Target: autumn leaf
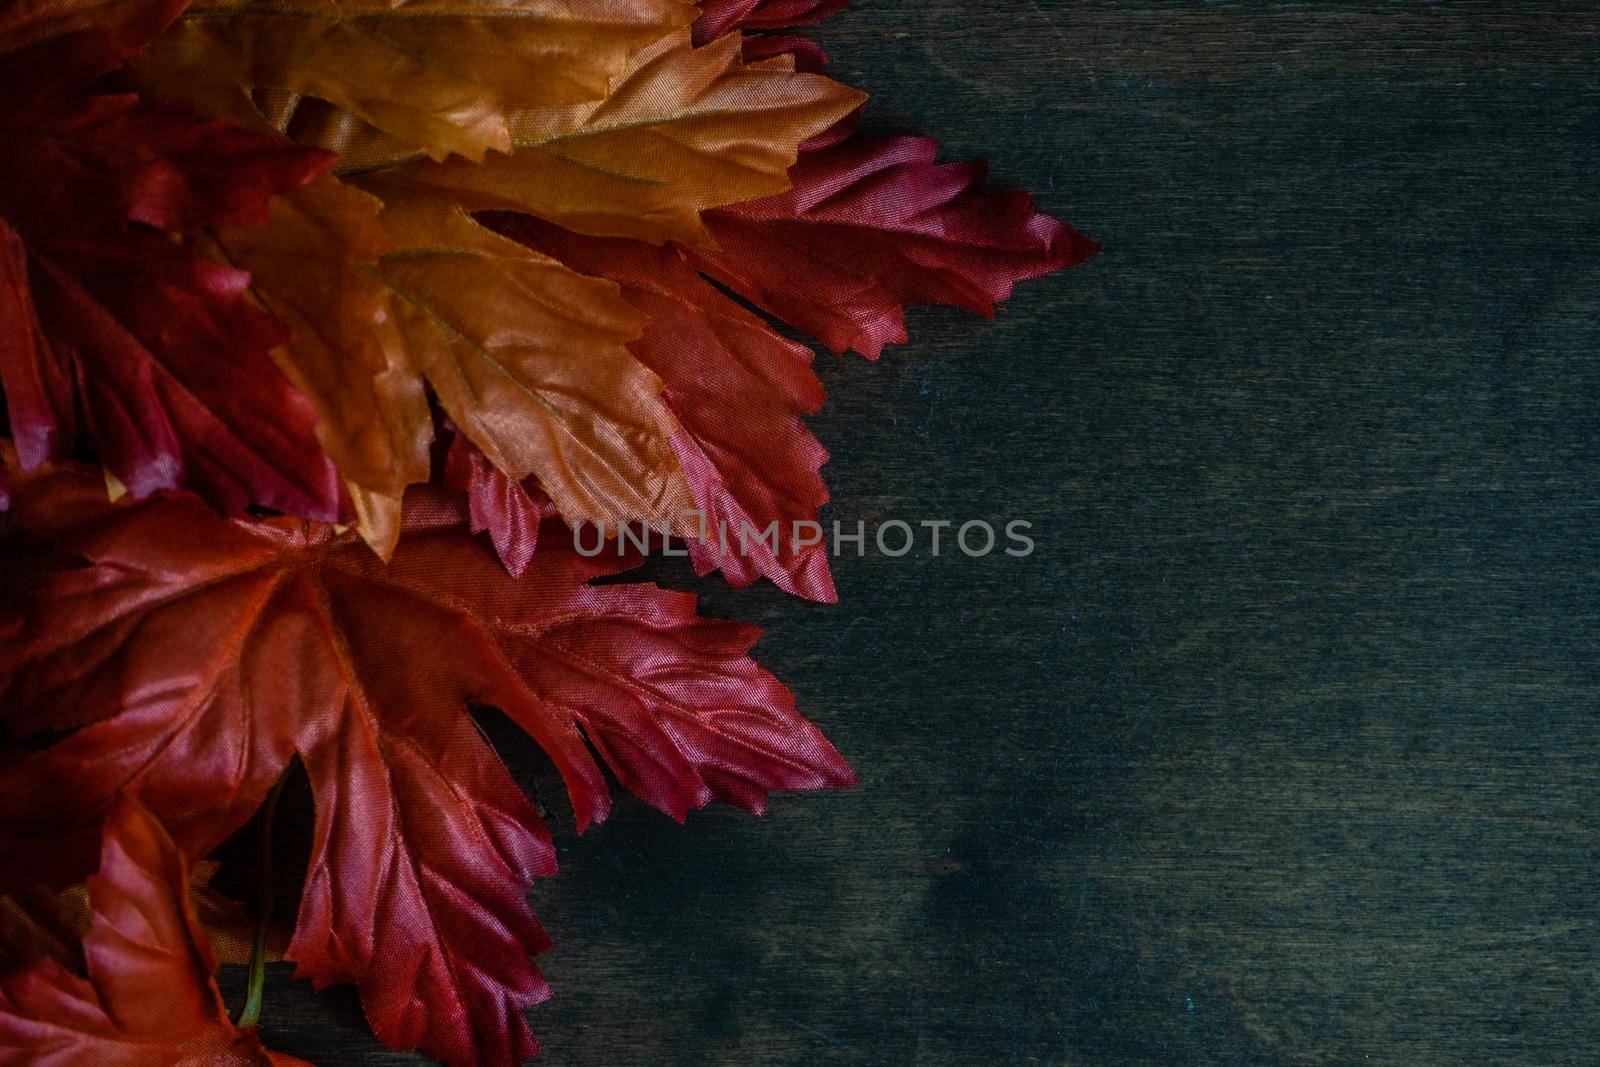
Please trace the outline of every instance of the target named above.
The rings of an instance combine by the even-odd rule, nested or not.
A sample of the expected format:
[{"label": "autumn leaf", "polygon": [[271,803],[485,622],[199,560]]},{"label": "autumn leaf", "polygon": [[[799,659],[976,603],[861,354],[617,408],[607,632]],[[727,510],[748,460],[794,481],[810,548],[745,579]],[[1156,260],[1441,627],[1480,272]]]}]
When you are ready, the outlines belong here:
[{"label": "autumn leaf", "polygon": [[[58,891],[41,885],[0,897],[0,973],[49,956],[72,968],[83,964],[80,945],[93,923],[87,884],[77,883]],[[216,955],[222,963],[248,964],[257,922],[247,906],[213,889],[210,884],[220,866],[215,861],[205,860],[190,863],[189,899]],[[274,924],[269,927],[266,960],[280,960],[288,941],[286,931]]]},{"label": "autumn leaf", "polygon": [[469,527],[474,533],[488,533],[499,557],[511,574],[520,577],[527,568],[537,547],[540,528],[557,513],[553,503],[532,477],[515,483],[491,464],[479,449],[452,427],[443,474],[443,485],[467,496]]},{"label": "autumn leaf", "polygon": [[854,138],[805,154],[791,173],[793,188],[776,196],[706,212],[705,224],[716,244],[694,248],[690,258],[701,269],[765,311],[819,338],[837,354],[852,349],[876,359],[884,345],[906,341],[903,308],[910,304],[949,304],[992,316],[996,303],[1008,297],[1015,283],[1084,262],[1099,246],[1067,225],[1036,211],[1027,192],[986,190],[987,164],[935,164],[936,144],[927,138]]},{"label": "autumn leaf", "polygon": [[87,899],[92,923],[82,942],[83,974],[49,956],[0,980],[0,1064],[39,1067],[72,1067],[83,1064],[112,1067],[268,1067],[306,1067],[301,1060],[265,1050],[253,1030],[231,1025],[212,975],[217,964],[187,894],[187,863],[159,823],[135,801],[121,798],[112,804],[105,819],[99,872],[88,880]]},{"label": "autumn leaf", "polygon": [[626,788],[677,819],[717,797],[759,812],[768,791],[844,785],[854,778],[833,748],[795,712],[792,695],[748,658],[755,629],[696,617],[693,597],[642,585],[588,584],[632,561],[579,555],[560,526],[548,526],[523,576],[510,577],[487,545],[466,530],[462,498],[427,489],[412,492],[398,549],[385,566],[352,534],[288,518],[224,520],[188,497],[108,504],[97,473],[76,467],[17,479],[11,521],[90,561],[84,569],[50,572],[0,626],[0,694],[11,730],[81,729],[0,771],[0,841],[19,869],[51,881],[71,878],[86,861],[94,818],[124,789],[162,816],[184,850],[203,855],[246,821],[296,752],[308,770],[318,810],[312,860],[289,956],[314,983],[356,981],[376,1034],[392,1047],[415,1047],[455,1064],[513,1064],[535,1050],[520,1010],[548,992],[529,958],[548,944],[523,899],[532,878],[555,868],[549,837],[466,713],[469,702],[497,706],[543,746],[566,782],[580,829],[605,817],[611,800],[596,754]]},{"label": "autumn leaf", "polygon": [[309,185],[272,201],[268,226],[219,228],[212,233],[219,257],[250,272],[252,291],[295,334],[292,340],[272,353],[284,373],[317,410],[317,436],[346,484],[364,537],[386,558],[399,536],[399,501],[408,485],[428,479],[432,422],[425,387],[396,328],[391,292],[373,272],[380,258],[394,249],[379,219],[381,202],[326,175]]},{"label": "autumn leaf", "polygon": [[682,0],[347,0],[197,0],[137,66],[141,83],[163,95],[194,96],[227,113],[233,105],[226,97],[248,90],[277,90],[277,118],[290,130],[298,95],[317,97],[348,111],[351,116],[438,160],[454,153],[479,162],[487,150],[508,151],[513,146],[506,116],[513,108],[571,104],[605,97],[609,82],[639,50],[691,22],[696,10]]},{"label": "autumn leaf", "polygon": [[675,525],[691,501],[670,442],[678,427],[660,398],[660,382],[626,347],[640,333],[645,320],[621,298],[615,285],[583,275],[484,228],[445,199],[388,189],[383,219],[398,247],[377,268],[378,277],[393,291],[397,325],[412,365],[426,377],[448,417],[513,482],[534,475],[570,524],[593,523],[615,532],[623,522]]},{"label": "autumn leaf", "polygon": [[389,189],[386,203],[326,177],[312,186],[274,202],[271,227],[221,231],[216,239],[225,257],[252,272],[255,292],[298,336],[277,354],[290,378],[318,409],[318,434],[349,487],[364,537],[386,558],[398,537],[401,498],[407,485],[427,479],[432,431],[425,381],[450,416],[493,464],[515,482],[535,474],[569,521],[599,523],[614,534],[623,523],[675,528],[691,499],[670,442],[679,428],[660,397],[661,383],[627,348],[645,321],[610,284],[584,276],[485,229],[446,199],[426,191]]},{"label": "autumn leaf", "polygon": [[[127,18],[130,10],[142,6],[122,0],[78,0],[68,3],[57,0],[16,0],[8,6],[0,20],[0,54],[8,54],[49,42],[56,42],[81,34],[103,32],[114,20]],[[174,2],[164,5],[144,4],[144,11],[159,12],[163,23],[175,17],[182,4]]]},{"label": "autumn leaf", "polygon": [[272,203],[270,226],[214,230],[218,255],[252,274],[252,291],[296,336],[274,354],[292,382],[317,408],[319,438],[347,484],[363,536],[385,557],[398,538],[400,501],[406,486],[426,479],[432,427],[424,383],[482,452],[514,482],[536,474],[569,521],[598,523],[614,534],[623,523],[675,529],[692,504],[671,443],[679,428],[660,397],[660,381],[627,350],[645,321],[610,284],[588,278],[483,228],[448,200],[427,190],[388,188],[386,203],[327,176]]},{"label": "autumn leaf", "polygon": [[[566,525],[648,523],[686,538],[697,570],[832,600],[825,550],[792,536],[824,503],[823,450],[801,421],[823,401],[807,348],[783,338],[710,280],[830,344],[872,355],[904,335],[904,305],[944,301],[989,314],[1017,280],[1086,259],[1094,245],[1015,194],[985,191],[982,165],[936,165],[931,141],[854,137],[860,95],[822,76],[822,51],[800,37],[739,34],[813,22],[845,6],[842,0],[706,0],[700,11],[675,0],[198,0],[170,30],[185,0],[12,0],[0,16],[0,380],[21,459],[1,462],[0,730],[31,745],[0,748],[0,888],[0,958],[51,957],[0,990],[0,1032],[37,1041],[52,1018],[78,1030],[27,1062],[270,1062],[251,1034],[227,1025],[174,846],[134,802],[149,804],[183,849],[200,856],[245,823],[293,759],[307,768],[317,807],[312,859],[288,955],[314,983],[355,982],[377,1036],[461,1064],[513,1064],[536,1050],[521,1010],[549,993],[531,958],[549,944],[524,899],[532,879],[556,866],[548,834],[469,716],[472,707],[498,707],[544,748],[563,777],[581,829],[610,810],[606,774],[676,819],[718,797],[759,812],[769,790],[847,784],[850,769],[749,654],[756,630],[697,617],[693,598],[644,585],[594,584],[638,562],[611,544],[586,559]],[[166,904],[151,954],[88,951],[157,888]],[[148,859],[143,898],[111,851],[88,891],[49,893],[91,869],[108,810],[124,852]],[[169,1030],[147,1010],[160,959],[184,992]],[[239,906],[201,893],[219,943],[238,955]],[[735,543],[694,537],[693,511]],[[107,468],[52,463],[84,450]],[[198,102],[157,104],[104,86]],[[141,818],[157,846],[128,845]],[[261,504],[291,515],[222,516]]]},{"label": "autumn leaf", "polygon": [[570,521],[602,523],[614,533],[622,523],[674,526],[691,500],[670,444],[678,427],[660,398],[660,382],[626,349],[644,321],[609,284],[588,278],[485,229],[440,196],[391,189],[388,204],[334,183],[286,198],[279,212],[296,214],[295,224],[222,236],[229,253],[252,270],[264,299],[290,322],[307,321],[300,341],[281,352],[292,378],[318,406],[324,442],[350,485],[365,538],[386,557],[398,538],[400,499],[406,485],[426,479],[432,429],[423,382],[482,452],[515,482],[537,474]]},{"label": "autumn leaf", "polygon": [[[257,504],[332,519],[338,508],[331,466],[313,438],[314,412],[273,364],[268,352],[287,337],[281,326],[250,303],[243,274],[212,262],[170,236],[214,225],[252,225],[266,221],[266,203],[274,193],[299,186],[332,163],[326,154],[217,123],[199,123],[184,106],[151,106],[130,95],[87,95],[76,86],[31,84],[26,91],[0,91],[0,153],[8,162],[0,177],[0,378],[18,451],[27,468],[68,455],[83,438],[134,495],[188,486],[229,512]],[[20,76],[11,61],[36,58],[31,51],[0,57],[0,87]],[[0,28],[19,11],[61,10],[62,5],[23,5],[0,14]],[[126,11],[133,26],[162,5],[130,4]]]},{"label": "autumn leaf", "polygon": [[47,96],[82,88],[95,78],[116,68],[156,37],[182,10],[189,0],[10,0],[0,11],[0,96],[17,108]]},{"label": "autumn leaf", "polygon": [[509,119],[514,152],[475,165],[462,160],[424,161],[372,174],[368,187],[382,196],[387,185],[421,186],[442,192],[466,209],[525,211],[578,232],[602,236],[629,236],[658,243],[670,238],[691,242],[704,240],[700,211],[782,191],[801,144],[856,108],[865,96],[826,78],[772,64],[745,64],[736,37],[695,49],[685,32],[667,38],[639,53],[602,102],[519,110]]},{"label": "autumn leaf", "polygon": [[[537,131],[511,155],[476,166],[461,160],[378,171],[356,177],[373,201],[326,181],[274,202],[272,226],[218,235],[226,260],[253,273],[255,293],[297,336],[276,354],[287,375],[317,409],[319,438],[344,479],[364,536],[383,555],[393,549],[403,488],[426,477],[424,380],[453,420],[510,484],[535,476],[570,523],[601,523],[609,531],[640,522],[686,534],[679,517],[693,506],[674,441],[682,431],[662,399],[660,381],[628,349],[645,320],[610,287],[486,232],[463,212],[484,202],[482,191],[457,185],[451,175],[520,197],[519,206],[545,209],[572,224],[592,207],[630,231],[656,239],[698,232],[700,207],[782,188],[799,144],[849,111],[861,97],[823,78],[740,62],[736,40],[695,51],[681,32],[639,53],[605,102],[521,109],[512,118],[514,128]],[[613,170],[595,189],[596,174],[574,181],[571,159]],[[646,169],[635,181],[604,160],[606,152]],[[379,200],[390,250],[376,232]]]},{"label": "autumn leaf", "polygon": [[[785,65],[797,70],[810,73],[824,73],[830,64],[821,46],[811,39],[800,35],[775,33],[746,36],[742,39],[741,53],[747,63],[762,63],[781,59]],[[832,136],[832,131],[846,125],[845,136],[854,132],[861,108],[859,108],[827,130],[815,136],[801,147],[803,152],[817,145],[819,138],[840,139]]]},{"label": "autumn leaf", "polygon": [[820,408],[824,392],[812,369],[811,349],[784,339],[697,274],[677,246],[656,247],[632,240],[585,238],[523,215],[493,215],[492,226],[576,268],[620,283],[623,297],[650,320],[642,336],[631,345],[634,354],[665,381],[665,400],[684,428],[672,441],[709,537],[688,540],[699,573],[721,569],[732,585],[742,587],[764,575],[785,591],[827,603],[836,599],[820,529],[809,530],[809,545],[796,545],[795,523],[812,522],[828,495],[818,472],[828,455],[799,418]]},{"label": "autumn leaf", "polygon": [[697,43],[718,39],[737,30],[769,30],[806,25],[820,21],[844,9],[851,0],[700,0],[701,14],[693,29]]}]

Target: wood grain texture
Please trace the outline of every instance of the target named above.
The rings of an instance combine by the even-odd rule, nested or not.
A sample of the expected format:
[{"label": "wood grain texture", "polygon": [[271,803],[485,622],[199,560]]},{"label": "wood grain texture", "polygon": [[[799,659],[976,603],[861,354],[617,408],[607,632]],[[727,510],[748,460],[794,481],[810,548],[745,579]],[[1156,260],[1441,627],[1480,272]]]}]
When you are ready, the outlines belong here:
[{"label": "wood grain texture", "polygon": [[[707,610],[769,627],[761,653],[863,774],[848,794],[782,798],[762,821],[718,808],[680,828],[632,803],[580,840],[532,743],[490,726],[501,753],[552,810],[565,868],[534,899],[558,946],[543,962],[557,999],[531,1013],[551,1064],[1284,1064],[1546,1065],[1593,1062],[1600,1039],[1595,809],[1600,789],[1600,520],[1600,305],[1600,16],[1589,5],[1120,3],[1113,0],[865,1],[820,31],[843,79],[872,91],[871,126],[940,136],[952,159],[992,154],[1000,181],[1039,189],[1041,201],[1107,246],[1088,268],[1023,287],[997,324],[938,310],[912,316],[913,341],[877,365],[824,359],[831,403],[812,424],[835,458],[826,470],[838,519],[1030,518],[1040,544],[1032,559],[840,559],[841,607],[801,605],[765,587],[738,593],[664,566],[660,577],[704,593]],[[374,1045],[347,990],[315,995],[276,970],[264,1027],[272,1045],[326,1065],[415,1063]]]}]

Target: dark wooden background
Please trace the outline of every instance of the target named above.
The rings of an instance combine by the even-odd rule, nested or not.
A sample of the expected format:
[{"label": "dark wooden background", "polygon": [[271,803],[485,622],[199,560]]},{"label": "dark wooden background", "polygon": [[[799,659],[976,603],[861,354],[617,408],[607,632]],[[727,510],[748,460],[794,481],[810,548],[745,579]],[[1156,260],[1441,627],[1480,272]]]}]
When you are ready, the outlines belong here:
[{"label": "dark wooden background", "polygon": [[[1106,0],[864,0],[820,32],[842,79],[871,90],[873,128],[935,134],[954,158],[993,155],[998,180],[1024,187],[1107,246],[1088,268],[1025,286],[996,325],[944,310],[912,315],[913,342],[881,362],[823,361],[832,401],[813,426],[836,458],[827,470],[839,519],[1030,518],[1040,542],[1032,559],[840,559],[836,609],[661,573],[704,594],[708,610],[770,627],[760,653],[861,771],[863,785],[843,795],[783,797],[762,821],[719,808],[677,826],[632,802],[581,841],[532,744],[504,731],[498,747],[553,812],[565,869],[534,900],[558,947],[542,961],[557,997],[531,1014],[551,1065],[712,1064],[1591,1064],[1600,1061],[1598,871],[1600,506],[1600,13],[1576,4],[1135,3]],[[313,994],[275,970],[263,1026],[272,1045],[326,1065],[414,1063],[373,1043],[350,991]]]}]

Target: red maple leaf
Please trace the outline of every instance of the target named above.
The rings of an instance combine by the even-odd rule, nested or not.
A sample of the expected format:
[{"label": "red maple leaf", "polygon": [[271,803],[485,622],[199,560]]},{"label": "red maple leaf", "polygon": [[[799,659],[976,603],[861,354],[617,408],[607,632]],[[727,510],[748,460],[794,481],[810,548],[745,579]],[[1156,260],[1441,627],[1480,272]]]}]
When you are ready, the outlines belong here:
[{"label": "red maple leaf", "polygon": [[694,28],[696,43],[701,44],[721,37],[736,30],[769,30],[816,23],[842,10],[852,0],[701,0],[700,6],[702,13]]},{"label": "red maple leaf", "polygon": [[158,822],[136,802],[123,798],[113,805],[105,821],[99,871],[87,883],[93,925],[81,944],[87,975],[78,975],[49,956],[0,980],[0,1065],[40,1067],[172,1067],[308,1067],[300,1060],[264,1049],[254,1030],[231,1025],[213,977],[217,961],[189,897],[187,862]]},{"label": "red maple leaf", "polygon": [[519,483],[512,480],[492,464],[476,446],[451,425],[451,441],[446,455],[442,481],[447,488],[467,494],[469,529],[476,533],[488,532],[501,560],[511,574],[520,577],[526,570],[538,545],[539,532],[546,521],[557,516],[554,504],[532,476]]},{"label": "red maple leaf", "polygon": [[90,562],[79,570],[45,570],[32,593],[0,619],[0,703],[11,731],[82,728],[0,772],[0,849],[16,860],[7,872],[58,881],[77,874],[92,851],[92,823],[120,790],[136,796],[162,818],[185,851],[203,855],[249,818],[295,753],[307,768],[318,808],[312,861],[288,958],[317,983],[356,981],[375,1032],[392,1047],[416,1047],[455,1064],[513,1064],[536,1050],[520,1010],[548,993],[529,957],[548,945],[524,898],[531,879],[556,865],[548,834],[466,713],[470,703],[498,706],[543,746],[565,779],[580,829],[607,815],[610,795],[593,749],[627,789],[676,818],[716,797],[759,812],[769,789],[812,789],[854,781],[838,752],[795,711],[792,695],[747,656],[758,630],[695,616],[693,597],[645,585],[587,584],[630,563],[612,554],[585,560],[559,525],[548,524],[522,577],[510,577],[486,544],[468,531],[461,497],[425,489],[408,498],[403,536],[387,567],[352,533],[285,517],[253,522],[220,518],[189,496],[108,505],[98,471],[70,468],[14,480],[12,522]]},{"label": "red maple leaf", "polygon": [[[798,71],[823,74],[830,64],[821,46],[810,38],[796,34],[759,34],[743,37],[741,53],[746,62],[753,63],[783,55],[790,56]],[[834,132],[842,128],[844,137],[853,132],[865,105],[843,119],[833,128],[820,134],[804,147],[810,148],[839,139]]]},{"label": "red maple leaf", "polygon": [[149,105],[133,95],[96,93],[89,79],[137,48],[183,5],[167,0],[102,5],[85,20],[73,14],[85,5],[50,0],[9,5],[0,16],[0,87],[0,315],[0,374],[18,452],[25,468],[68,456],[81,438],[136,496],[177,487],[191,487],[228,512],[259,504],[331,520],[339,507],[336,477],[315,438],[313,409],[276,368],[268,352],[289,337],[284,329],[249,301],[247,275],[206,258],[175,238],[210,226],[262,224],[270,196],[298,186],[332,165],[332,155],[221,123],[200,123],[187,107]]},{"label": "red maple leaf", "polygon": [[1071,227],[1035,210],[1030,193],[986,190],[987,163],[936,164],[937,143],[925,138],[842,138],[848,127],[813,145],[790,172],[793,189],[773,197],[705,212],[704,220],[717,245],[692,249],[691,260],[702,270],[774,316],[819,338],[837,354],[852,349],[876,359],[885,344],[905,342],[904,306],[911,304],[951,304],[990,316],[1018,282],[1081,263],[1100,250],[1098,245]]}]

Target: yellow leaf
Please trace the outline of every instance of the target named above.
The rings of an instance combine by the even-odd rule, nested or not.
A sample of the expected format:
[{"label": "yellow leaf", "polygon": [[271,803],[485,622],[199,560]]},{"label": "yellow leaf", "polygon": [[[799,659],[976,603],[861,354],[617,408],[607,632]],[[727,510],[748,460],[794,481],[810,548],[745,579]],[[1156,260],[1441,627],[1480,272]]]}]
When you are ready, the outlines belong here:
[{"label": "yellow leaf", "polygon": [[[233,110],[219,101],[249,89],[279,90],[323,99],[438,160],[454,152],[477,161],[487,149],[510,149],[507,113],[510,108],[574,103],[604,96],[610,80],[638,50],[692,22],[697,10],[683,0],[198,0],[153,46],[137,68],[142,83],[164,95],[194,96],[216,112]],[[290,113],[276,116],[288,127]]]},{"label": "yellow leaf", "polygon": [[800,145],[857,107],[865,96],[822,76],[795,72],[780,63],[743,64],[736,35],[695,50],[686,32],[661,41],[639,53],[602,101],[519,109],[509,119],[514,152],[490,156],[479,166],[461,160],[421,161],[371,175],[369,189],[425,186],[448,194],[468,210],[525,210],[575,231],[598,236],[628,236],[659,243],[671,238],[693,243],[704,238],[699,211],[784,191]]},{"label": "yellow leaf", "polygon": [[337,179],[327,178],[272,203],[269,226],[218,231],[218,253],[252,274],[252,287],[263,303],[294,331],[295,340],[275,353],[281,367],[318,410],[318,435],[346,483],[361,535],[386,559],[397,541],[405,488],[428,477],[432,431],[425,382],[460,429],[513,481],[536,475],[568,521],[603,523],[613,533],[621,523],[679,526],[681,513],[693,506],[670,439],[680,428],[660,396],[661,382],[628,350],[644,321],[610,282],[589,278],[478,225],[448,200],[431,193],[390,189],[387,204]]},{"label": "yellow leaf", "polygon": [[383,219],[399,250],[383,257],[376,272],[395,294],[396,321],[412,365],[425,375],[447,414],[495,465],[516,481],[535,474],[569,523],[601,522],[613,533],[622,522],[676,525],[693,503],[670,442],[678,426],[661,397],[661,383],[626,347],[641,334],[645,319],[623,300],[615,284],[576,273],[557,261],[491,233],[444,198],[396,192],[387,199]]}]

